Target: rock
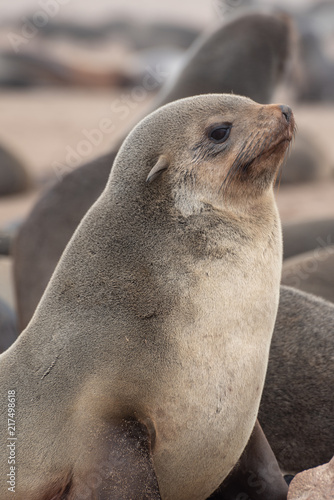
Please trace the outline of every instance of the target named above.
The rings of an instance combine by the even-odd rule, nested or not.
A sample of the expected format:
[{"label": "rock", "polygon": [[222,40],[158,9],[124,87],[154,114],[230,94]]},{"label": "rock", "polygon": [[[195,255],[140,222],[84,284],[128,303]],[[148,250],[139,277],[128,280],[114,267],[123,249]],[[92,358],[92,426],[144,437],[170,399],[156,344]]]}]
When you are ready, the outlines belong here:
[{"label": "rock", "polygon": [[296,475],[289,488],[288,496],[288,500],[333,500],[334,496],[334,457],[330,462],[321,466],[311,469],[306,470]]}]

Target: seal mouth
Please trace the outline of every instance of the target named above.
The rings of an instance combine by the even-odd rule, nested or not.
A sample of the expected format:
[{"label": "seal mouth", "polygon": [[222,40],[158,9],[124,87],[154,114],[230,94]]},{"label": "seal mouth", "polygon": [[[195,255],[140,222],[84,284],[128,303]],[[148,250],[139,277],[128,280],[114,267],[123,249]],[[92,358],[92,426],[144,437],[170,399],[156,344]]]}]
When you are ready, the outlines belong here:
[{"label": "seal mouth", "polygon": [[273,144],[267,149],[264,150],[260,152],[255,156],[248,162],[241,166],[241,170],[244,172],[258,159],[260,159],[266,156],[270,155],[276,151],[281,145],[285,145],[284,150],[285,150],[289,147],[291,142],[293,138],[293,135],[291,131],[286,137],[284,137]]},{"label": "seal mouth", "polygon": [[255,160],[269,156],[277,151],[281,150],[282,154],[287,150],[295,136],[296,128],[295,121],[293,115],[291,115],[284,131],[280,131],[278,136],[274,142],[270,141],[268,145],[268,139],[266,136],[263,141],[255,155],[252,159],[241,166],[241,169],[244,173],[255,161]]},{"label": "seal mouth", "polygon": [[[243,181],[246,173],[251,173],[253,180],[262,177],[265,172],[268,183],[278,168],[294,137],[296,128],[293,115],[284,130],[280,130],[274,139],[269,131],[258,132],[254,135],[248,137],[244,144],[243,148],[235,159],[218,191],[226,190],[232,181]],[[257,171],[257,164],[267,160],[272,155],[278,155],[277,162],[274,163],[274,168],[270,169],[260,169]]]}]

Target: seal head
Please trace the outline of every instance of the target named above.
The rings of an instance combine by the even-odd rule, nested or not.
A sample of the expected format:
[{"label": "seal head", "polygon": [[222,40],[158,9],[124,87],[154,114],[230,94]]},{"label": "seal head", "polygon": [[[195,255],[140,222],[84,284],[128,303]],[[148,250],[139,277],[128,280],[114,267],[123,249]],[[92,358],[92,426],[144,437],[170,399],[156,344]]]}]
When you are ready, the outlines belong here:
[{"label": "seal head", "polygon": [[[210,203],[218,209],[222,209],[235,200],[246,200],[260,195],[270,186],[277,173],[294,133],[295,122],[291,109],[284,105],[256,105],[250,99],[234,96],[231,103],[231,97],[226,95],[217,100],[217,107],[209,106],[210,97],[192,98],[177,101],[178,108],[184,109],[178,120],[183,122],[183,135],[174,136],[171,144],[165,137],[161,146],[161,152],[145,180],[150,184],[163,174],[173,187],[173,194],[183,214],[201,211],[206,203]],[[208,117],[203,118],[202,108],[196,112],[195,108],[199,99],[208,100]],[[157,123],[158,128],[163,126]]]}]

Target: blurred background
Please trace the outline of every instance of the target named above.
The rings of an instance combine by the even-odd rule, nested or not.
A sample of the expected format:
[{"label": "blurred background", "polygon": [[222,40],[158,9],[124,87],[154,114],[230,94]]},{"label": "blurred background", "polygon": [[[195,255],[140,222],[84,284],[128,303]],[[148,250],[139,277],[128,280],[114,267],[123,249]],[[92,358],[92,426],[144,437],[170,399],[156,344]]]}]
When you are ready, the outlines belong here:
[{"label": "blurred background", "polygon": [[[222,22],[245,8],[277,9],[288,12],[296,24],[299,40],[299,50],[283,85],[278,89],[275,101],[290,105],[294,110],[298,127],[302,131],[312,173],[306,178],[298,177],[280,185],[275,192],[283,222],[334,216],[334,1],[290,1],[203,0],[171,0],[158,2],[151,0],[16,0],[3,0],[0,5],[0,163],[11,162],[18,176],[7,189],[0,176],[0,231],[14,232],[43,191],[72,169],[108,151],[121,135],[149,104],[165,81],[173,75],[188,48],[200,33]],[[12,267],[11,256],[0,257],[0,297],[14,305],[11,271]],[[141,87],[144,75],[154,75],[155,86],[150,91]],[[110,125],[101,133],[96,133],[104,119]],[[122,105],[127,111],[120,120]]]}]

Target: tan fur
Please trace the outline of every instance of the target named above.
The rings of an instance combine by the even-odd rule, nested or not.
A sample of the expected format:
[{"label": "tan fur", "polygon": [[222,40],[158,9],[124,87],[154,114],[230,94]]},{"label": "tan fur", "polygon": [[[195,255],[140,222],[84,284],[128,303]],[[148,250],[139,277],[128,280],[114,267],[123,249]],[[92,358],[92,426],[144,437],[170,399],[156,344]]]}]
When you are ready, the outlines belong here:
[{"label": "tan fur", "polygon": [[[34,500],[62,477],[59,489],[71,478],[71,498],[109,453],[120,452],[110,465],[111,471],[103,483],[103,494],[94,492],[87,498],[112,498],[113,484],[123,461],[122,421],[133,419],[144,424],[150,435],[154,468],[163,500],[204,500],[216,489],[237,461],[254,427],[266,370],[271,337],[278,304],[282,254],[280,223],[273,195],[272,184],[292,133],[293,117],[288,125],[279,106],[263,106],[243,97],[215,94],[181,100],[161,108],[144,119],[126,139],[117,157],[105,190],[83,220],[68,246],[28,327],[13,346],[1,356],[0,381],[4,399],[9,388],[17,391],[17,424],[20,431],[19,456],[20,476],[15,499]],[[208,127],[217,122],[231,122],[230,137],[222,144],[213,144],[208,137]],[[145,182],[162,155],[168,159],[168,167],[149,183]],[[1,463],[5,463],[6,442],[1,441]],[[1,474],[0,489],[6,491],[5,474]]]}]

